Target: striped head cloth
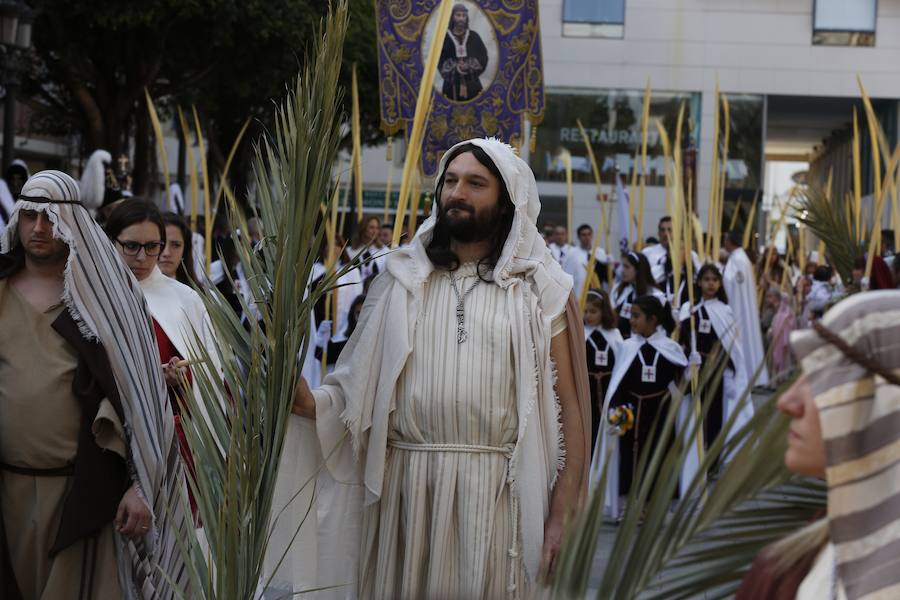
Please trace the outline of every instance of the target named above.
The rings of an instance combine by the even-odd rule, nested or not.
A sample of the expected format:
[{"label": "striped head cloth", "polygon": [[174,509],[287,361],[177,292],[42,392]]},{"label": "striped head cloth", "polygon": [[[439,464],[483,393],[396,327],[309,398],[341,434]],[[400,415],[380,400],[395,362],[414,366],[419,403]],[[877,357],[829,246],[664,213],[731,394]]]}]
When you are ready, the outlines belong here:
[{"label": "striped head cloth", "polygon": [[900,597],[900,386],[896,385],[900,374],[900,291],[891,290],[857,294],[836,305],[824,317],[818,329],[794,332],[790,343],[808,380],[820,417],[826,453],[829,535],[835,549],[837,570],[850,600]]},{"label": "striped head cloth", "polygon": [[155,367],[159,360],[150,313],[139,286],[100,227],[81,204],[78,184],[68,175],[59,171],[42,171],[29,178],[23,187],[0,244],[3,254],[17,246],[17,223],[20,210],[44,211],[53,225],[53,236],[65,242],[69,248],[65,277],[64,303],[85,338],[100,341],[104,347],[117,384],[125,419],[124,427],[129,449],[129,468],[154,516],[153,527],[144,539],[136,544],[115,534],[120,581],[125,599],[173,598],[177,596],[176,587],[184,591],[185,571],[177,543],[175,528],[191,527],[177,493],[185,487],[173,419],[161,370]]}]

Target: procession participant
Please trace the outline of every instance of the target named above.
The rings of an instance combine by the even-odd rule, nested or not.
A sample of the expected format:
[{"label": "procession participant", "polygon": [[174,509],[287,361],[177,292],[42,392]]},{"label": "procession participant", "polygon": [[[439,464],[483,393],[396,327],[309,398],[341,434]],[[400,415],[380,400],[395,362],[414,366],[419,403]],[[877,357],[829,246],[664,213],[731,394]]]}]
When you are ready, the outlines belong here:
[{"label": "procession participant", "polygon": [[767,369],[764,363],[765,355],[760,324],[760,313],[757,301],[757,292],[752,265],[745,251],[742,247],[742,233],[733,230],[727,233],[724,242],[724,248],[728,255],[723,274],[723,280],[725,291],[736,317],[737,333],[748,378],[752,379],[758,368],[760,373],[752,384],[759,386],[767,386],[769,379]]},{"label": "procession participant", "polygon": [[25,182],[1,245],[0,262],[0,488],[0,596],[14,600],[25,598],[111,598],[140,599],[184,597],[187,578],[175,536],[188,525],[180,501],[170,495],[185,486],[160,367],[143,359],[155,351],[150,317],[138,286],[80,200],[76,181],[60,171],[41,171]]},{"label": "procession participant", "polygon": [[360,256],[362,262],[359,267],[361,279],[364,280],[373,275],[377,275],[382,267],[376,259],[381,253],[383,249],[380,240],[381,222],[379,217],[372,215],[363,219],[356,233],[353,247],[347,249],[348,256],[352,258]]},{"label": "procession participant", "polygon": [[479,77],[487,67],[489,58],[487,49],[479,34],[470,28],[468,8],[464,4],[458,3],[453,6],[451,19],[444,40],[438,63],[441,76],[443,80],[442,92],[448,99],[464,102],[474,99],[480,94],[483,88]]},{"label": "procession participant", "polygon": [[[591,480],[594,484],[600,481],[607,455],[611,453],[604,500],[604,514],[615,519],[620,516],[619,505],[620,497],[628,494],[632,484],[640,479],[637,467],[644,452],[652,452],[658,443],[670,444],[671,440],[660,440],[667,404],[671,399],[671,392],[680,379],[688,362],[680,345],[669,337],[662,323],[668,312],[657,297],[644,295],[636,298],[631,307],[631,320],[632,335],[621,344],[607,390],[601,414],[606,420],[598,436],[591,465]],[[609,420],[611,413],[616,415],[619,422],[631,421],[631,425],[614,427]],[[660,414],[656,428],[652,425]]]},{"label": "procession participant", "polygon": [[[593,247],[593,230],[589,225],[583,224],[577,228],[578,245],[571,248],[562,263],[563,270],[573,277],[573,292],[580,298],[587,276],[587,272],[591,251]],[[608,258],[604,250],[598,247],[595,253],[595,262],[594,269],[598,282],[605,284]]]},{"label": "procession participant", "polygon": [[592,429],[591,447],[594,447],[602,419],[601,410],[610,376],[615,365],[615,358],[623,341],[621,333],[617,327],[617,316],[610,302],[609,295],[604,290],[590,290],[587,295],[584,312],[587,368],[590,378]]},{"label": "procession participant", "polygon": [[[346,328],[335,336],[332,336],[332,320],[323,320],[316,331],[315,352],[315,358],[319,361],[326,357],[329,370],[336,362],[357,325],[366,296],[362,294],[354,299],[350,307]],[[325,352],[327,347],[327,356]]]},{"label": "procession participant", "polygon": [[766,302],[773,312],[772,322],[766,333],[766,338],[769,349],[769,366],[770,381],[774,384],[789,374],[792,363],[790,354],[789,341],[791,333],[796,327],[797,318],[794,312],[790,296],[776,288],[772,288],[766,292]]},{"label": "procession participant", "polygon": [[900,387],[900,292],[893,290],[856,294],[833,306],[814,327],[791,335],[791,347],[803,373],[778,400],[778,409],[791,420],[784,462],[789,470],[801,476],[822,479],[827,483],[827,510],[822,518],[765,548],[755,560],[737,593],[738,600],[756,599],[893,598],[900,584],[895,548],[900,541],[892,517],[900,507],[897,485],[900,463],[893,449],[900,443],[897,427]]},{"label": "procession participant", "polygon": [[[336,367],[322,387],[311,393],[301,379],[295,398],[295,413],[315,418],[324,456],[334,453],[327,463],[336,478],[346,482],[361,470],[366,497],[359,574],[359,593],[376,598],[489,598],[529,596],[542,567],[552,569],[565,517],[582,502],[585,487],[590,413],[582,325],[569,278],[553,260],[535,226],[540,207],[534,174],[509,146],[493,139],[476,139],[455,145],[442,158],[436,183],[435,207],[410,246],[392,253],[368,295],[359,322]],[[342,444],[349,428],[352,445]]]},{"label": "procession participant", "polygon": [[[364,293],[364,288],[361,274],[359,269],[350,269],[338,278],[331,293],[337,296],[337,300],[331,307],[337,311],[331,313],[329,319],[335,323],[334,330],[338,332],[344,331],[348,325],[350,308],[355,298]],[[318,261],[314,263],[311,275],[311,287],[315,286],[327,275],[326,260],[329,250],[329,244],[323,238]],[[334,260],[334,270],[338,271],[346,264],[350,262],[350,258],[342,237],[337,234],[333,249],[336,256]],[[317,302],[314,308],[316,326],[319,327],[326,317],[326,303],[328,299],[323,295]]]},{"label": "procession participant", "polygon": [[551,242],[548,246],[554,258],[561,266],[565,260],[568,253],[573,247],[569,244],[568,235],[568,229],[564,226],[560,225],[554,227]]},{"label": "procession participant", "polygon": [[631,308],[633,302],[638,296],[651,295],[657,297],[661,303],[666,304],[665,294],[654,286],[648,261],[643,254],[631,251],[624,256],[621,265],[621,280],[613,289],[611,295],[611,301],[618,316],[618,327],[623,336],[627,338],[631,332],[630,326]]},{"label": "procession participant", "polygon": [[19,191],[29,176],[29,171],[25,162],[20,159],[16,159],[9,166],[4,174],[4,178],[0,180],[0,233],[2,233],[12,214]]},{"label": "procession participant", "polygon": [[[681,343],[689,356],[695,351],[699,353],[701,371],[710,364],[717,365],[722,356],[727,357],[727,363],[722,373],[721,380],[712,394],[704,421],[703,435],[706,448],[716,439],[724,425],[736,411],[747,384],[747,376],[735,328],[735,318],[724,290],[721,273],[715,265],[705,264],[696,276],[700,300],[692,309],[688,303],[681,306]],[[728,439],[749,421],[753,414],[752,402],[745,402],[728,433]],[[707,391],[703,399],[710,397]]]},{"label": "procession participant", "polygon": [[193,248],[190,242],[191,236],[189,225],[183,217],[171,212],[163,213],[163,219],[165,223],[165,246],[160,255],[159,262],[159,267],[163,274],[189,287],[197,281],[194,270]]},{"label": "procession participant", "polygon": [[666,266],[666,262],[668,259],[669,241],[672,233],[672,220],[670,216],[666,215],[661,218],[658,224],[657,243],[645,246],[641,252],[646,256],[654,282],[660,285],[664,283],[667,271]]},{"label": "procession participant", "polygon": [[[195,398],[201,398],[199,385],[188,367],[179,366],[183,360],[198,360],[206,351],[216,363],[216,345],[212,332],[209,316],[201,298],[193,289],[163,274],[158,265],[159,256],[167,241],[165,224],[162,215],[154,203],[146,200],[132,199],[121,204],[110,213],[105,228],[107,235],[119,252],[120,256],[137,280],[147,302],[157,343],[157,365],[161,365],[167,387],[182,456],[188,468],[193,469],[193,460],[182,425],[181,410],[182,385],[185,380],[192,387]],[[191,495],[192,510],[196,513],[196,506]]]}]

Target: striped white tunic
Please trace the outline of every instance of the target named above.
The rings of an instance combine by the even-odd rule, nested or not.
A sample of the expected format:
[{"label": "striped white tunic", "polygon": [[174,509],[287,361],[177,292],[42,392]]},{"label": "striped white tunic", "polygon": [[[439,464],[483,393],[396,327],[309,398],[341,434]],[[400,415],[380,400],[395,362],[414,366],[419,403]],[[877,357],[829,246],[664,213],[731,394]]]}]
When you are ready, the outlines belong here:
[{"label": "striped white tunic", "polygon": [[[397,383],[396,406],[392,414],[382,500],[371,507],[364,519],[364,543],[361,565],[361,596],[379,598],[514,598],[524,596],[526,580],[518,539],[514,531],[519,527],[507,484],[508,457],[516,441],[518,423],[510,320],[504,290],[492,283],[480,281],[465,299],[465,327],[469,337],[463,344],[457,344],[456,297],[447,271],[437,270],[426,281],[421,317],[415,329],[412,352]],[[477,279],[474,265],[466,264],[455,272],[457,287],[463,295]]]}]

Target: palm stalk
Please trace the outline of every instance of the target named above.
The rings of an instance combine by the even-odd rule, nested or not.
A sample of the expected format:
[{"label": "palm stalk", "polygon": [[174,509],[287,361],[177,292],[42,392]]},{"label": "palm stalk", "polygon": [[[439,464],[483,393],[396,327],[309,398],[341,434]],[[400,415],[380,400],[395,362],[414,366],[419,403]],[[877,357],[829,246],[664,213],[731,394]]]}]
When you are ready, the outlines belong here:
[{"label": "palm stalk", "polygon": [[[298,362],[308,349],[309,318],[313,306],[345,270],[330,273],[312,289],[306,289],[324,232],[323,219],[319,218],[322,201],[333,202],[331,172],[338,150],[342,115],[339,108],[342,95],[338,85],[343,42],[348,20],[347,0],[340,0],[325,18],[305,68],[276,112],[274,130],[256,144],[253,172],[257,191],[258,214],[267,236],[255,250],[246,235],[234,239],[254,305],[240,298],[245,314],[259,314],[247,325],[242,323],[221,294],[214,287],[203,294],[217,344],[215,348],[202,348],[191,359],[207,365],[219,363],[222,371],[198,367],[193,374],[200,390],[199,397],[189,392],[185,398],[184,427],[196,470],[189,478],[209,548],[204,550],[193,530],[180,532],[180,543],[191,581],[190,598],[241,600],[256,598],[265,584],[263,566],[271,530],[272,499],[294,392],[299,375]],[[231,223],[246,231],[246,222],[232,194],[225,193]]]}]

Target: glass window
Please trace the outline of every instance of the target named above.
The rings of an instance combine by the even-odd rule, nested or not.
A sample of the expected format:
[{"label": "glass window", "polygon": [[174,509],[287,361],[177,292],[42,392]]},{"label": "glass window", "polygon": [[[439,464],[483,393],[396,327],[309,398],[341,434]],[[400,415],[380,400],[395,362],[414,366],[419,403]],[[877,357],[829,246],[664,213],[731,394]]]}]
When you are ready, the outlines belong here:
[{"label": "glass window", "polygon": [[870,46],[874,45],[875,38],[877,11],[877,0],[815,0],[813,26],[813,43],[817,45],[853,45]]},{"label": "glass window", "polygon": [[579,37],[597,37],[620,38],[624,37],[625,0],[564,0],[563,7],[563,35]]},{"label": "glass window", "polygon": [[624,24],[625,0],[564,0],[563,21],[602,24]]},{"label": "glass window", "polygon": [[[581,121],[590,140],[604,184],[609,184],[617,167],[627,183],[635,170],[640,174],[641,124],[643,90],[594,90],[558,89],[548,91],[543,122],[538,126],[535,152],[530,155],[531,165],[539,181],[565,181],[565,171],[559,154],[563,148],[568,149],[572,155],[573,177],[575,182],[594,183],[591,165],[577,122]],[[664,185],[665,167],[661,140],[655,123],[661,120],[673,142],[680,105],[685,104],[685,129],[683,133],[684,148],[696,147],[699,136],[700,93],[675,93],[654,91],[650,105],[650,126],[648,130],[647,185],[659,186]]]}]

